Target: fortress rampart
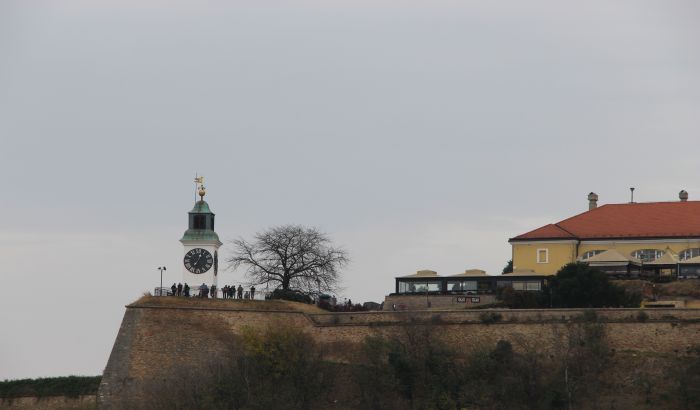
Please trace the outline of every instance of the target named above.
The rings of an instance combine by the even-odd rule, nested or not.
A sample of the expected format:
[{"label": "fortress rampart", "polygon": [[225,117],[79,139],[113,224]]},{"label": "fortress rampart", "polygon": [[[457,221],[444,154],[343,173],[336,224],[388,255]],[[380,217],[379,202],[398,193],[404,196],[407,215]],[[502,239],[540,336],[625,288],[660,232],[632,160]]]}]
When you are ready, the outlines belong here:
[{"label": "fortress rampart", "polygon": [[[231,339],[245,327],[261,328],[278,325],[293,326],[309,333],[326,346],[328,360],[349,361],[366,336],[399,334],[403,326],[414,322],[432,325],[449,344],[462,351],[493,345],[501,339],[534,345],[545,351],[557,348],[567,328],[591,313],[583,309],[426,311],[407,312],[313,313],[296,310],[260,310],[238,307],[233,303],[228,307],[217,306],[151,305],[145,302],[128,306],[103,376],[97,399],[99,407],[107,409],[131,407],[147,394],[146,387],[150,381],[168,378],[173,363],[185,364],[195,369],[214,357],[224,357],[232,346]],[[700,309],[595,309],[596,320],[604,325],[611,348],[621,351],[646,352],[657,354],[680,354],[700,341]]]}]

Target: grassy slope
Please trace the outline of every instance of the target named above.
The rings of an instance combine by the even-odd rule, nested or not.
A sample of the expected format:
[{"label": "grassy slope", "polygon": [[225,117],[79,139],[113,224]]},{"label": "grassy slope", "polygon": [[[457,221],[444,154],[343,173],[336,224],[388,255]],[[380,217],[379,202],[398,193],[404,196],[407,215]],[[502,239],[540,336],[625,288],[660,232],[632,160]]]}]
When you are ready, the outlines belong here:
[{"label": "grassy slope", "polygon": [[248,300],[226,299],[210,299],[194,298],[174,297],[170,296],[166,297],[144,296],[131,304],[131,306],[142,306],[187,307],[216,308],[226,308],[240,310],[290,311],[298,311],[308,313],[327,313],[326,311],[319,308],[314,305],[282,300]]}]

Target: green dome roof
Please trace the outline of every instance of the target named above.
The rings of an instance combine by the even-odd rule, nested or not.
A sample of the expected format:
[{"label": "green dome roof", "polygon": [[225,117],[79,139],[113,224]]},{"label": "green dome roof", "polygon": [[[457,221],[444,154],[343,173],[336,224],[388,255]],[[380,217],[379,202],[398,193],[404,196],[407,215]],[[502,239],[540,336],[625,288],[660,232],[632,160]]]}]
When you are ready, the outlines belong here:
[{"label": "green dome roof", "polygon": [[200,199],[189,213],[189,228],[183,235],[181,242],[201,242],[203,241],[208,242],[210,241],[220,243],[219,237],[213,229],[214,225],[214,214],[210,209],[208,203]]},{"label": "green dome roof", "polygon": [[219,238],[215,231],[211,230],[188,229],[184,234],[180,241],[213,241],[220,242]]},{"label": "green dome roof", "polygon": [[204,214],[210,214],[214,213],[210,210],[208,203],[203,200],[197,201],[194,207],[189,213]]}]

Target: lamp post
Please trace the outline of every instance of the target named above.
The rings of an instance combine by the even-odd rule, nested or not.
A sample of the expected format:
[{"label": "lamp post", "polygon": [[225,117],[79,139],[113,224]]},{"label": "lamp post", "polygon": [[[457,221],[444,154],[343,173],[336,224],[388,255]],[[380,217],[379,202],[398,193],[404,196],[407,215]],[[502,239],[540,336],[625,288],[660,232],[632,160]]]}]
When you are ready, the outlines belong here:
[{"label": "lamp post", "polygon": [[163,271],[167,270],[165,266],[161,267],[156,268],[160,271],[160,281],[159,296],[162,296],[163,280]]}]

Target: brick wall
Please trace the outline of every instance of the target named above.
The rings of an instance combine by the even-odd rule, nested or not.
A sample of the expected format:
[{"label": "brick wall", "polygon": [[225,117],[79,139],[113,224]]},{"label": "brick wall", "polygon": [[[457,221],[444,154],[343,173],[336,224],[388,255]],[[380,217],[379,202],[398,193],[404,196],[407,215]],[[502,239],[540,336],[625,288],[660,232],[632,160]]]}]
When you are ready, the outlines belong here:
[{"label": "brick wall", "polygon": [[[534,343],[543,350],[556,348],[567,328],[586,312],[578,309],[526,310],[486,310],[394,312],[328,313],[315,314],[291,311],[270,311],[238,310],[234,308],[146,307],[128,306],[124,318],[104,373],[97,400],[101,408],[137,408],[147,398],[149,381],[165,379],[176,373],[172,370],[178,365],[197,369],[212,358],[225,357],[235,348],[231,340],[246,326],[261,328],[272,325],[289,325],[310,333],[327,346],[327,358],[331,360],[352,360],[354,352],[366,336],[377,334],[400,334],[403,325],[416,322],[433,324],[441,336],[459,350],[468,351],[477,347],[492,346],[499,340],[504,339],[520,343]],[[647,317],[640,319],[638,309],[596,309],[597,320],[605,324],[611,347],[620,350],[661,353],[679,352],[700,341],[700,309],[669,309],[645,310]],[[494,323],[486,324],[484,314],[497,314],[500,319]]]},{"label": "brick wall", "polygon": [[463,308],[465,309],[474,308],[482,305],[495,303],[496,299],[494,295],[484,294],[479,295],[405,295],[386,295],[382,310],[389,311],[394,310],[394,305],[397,310],[417,310],[426,309],[429,304],[431,309],[459,309]]}]

